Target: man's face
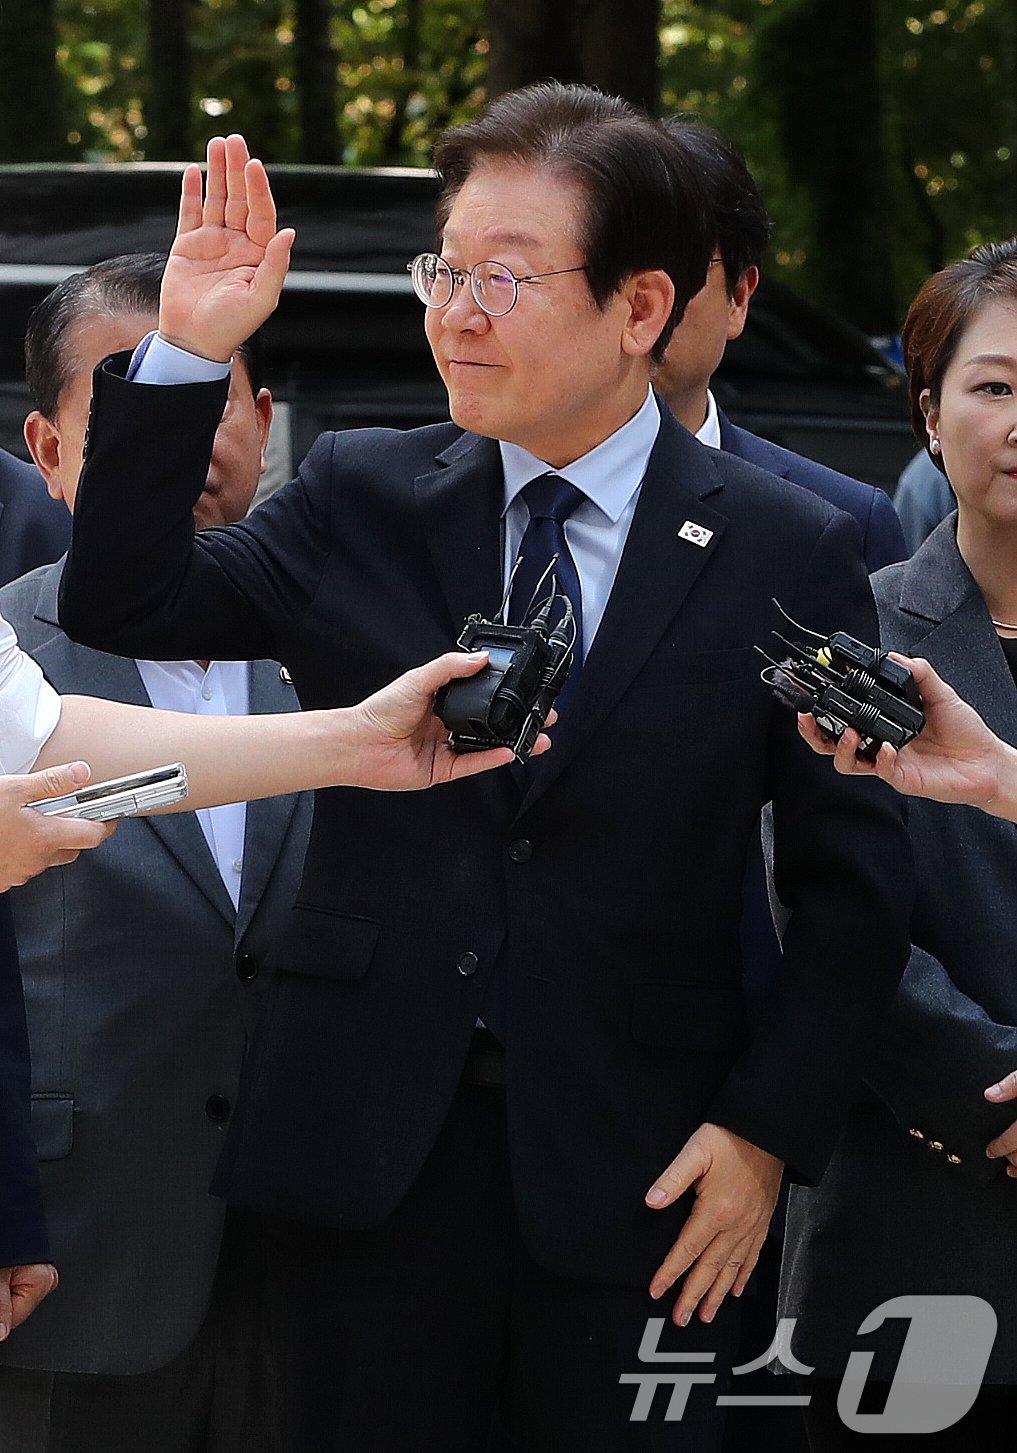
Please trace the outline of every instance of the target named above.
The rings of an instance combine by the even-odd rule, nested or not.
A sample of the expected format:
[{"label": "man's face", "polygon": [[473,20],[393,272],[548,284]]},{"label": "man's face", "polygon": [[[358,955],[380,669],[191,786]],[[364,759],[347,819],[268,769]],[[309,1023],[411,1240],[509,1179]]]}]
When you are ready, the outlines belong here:
[{"label": "man's face", "polygon": [[701,409],[702,415],[694,427],[701,427],[706,410],[706,392],[711,378],[722,360],[727,343],[741,334],[745,325],[749,302],[758,282],[758,268],[748,268],[737,281],[732,296],[728,294],[725,268],[716,254],[708,269],[706,284],[690,301],[655,376],[655,385],[665,397],[678,417],[692,428],[685,414],[691,408],[693,413]]},{"label": "man's face", "polygon": [[[25,436],[36,463],[46,481],[49,493],[73,510],[79,479],[91,397],[92,370],[110,353],[131,350],[159,324],[156,315],[127,314],[82,319],[70,328],[63,344],[69,365],[69,380],[59,396],[55,416],[49,421],[35,410],[25,422]],[[245,362],[238,358],[233,367],[228,400],[215,440],[205,488],[193,510],[197,529],[241,520],[246,515],[265,466],[264,455],[272,414],[271,395],[264,389],[254,398]]]},{"label": "man's face", "polygon": [[[447,306],[426,310],[425,331],[448,394],[451,416],[458,425],[479,434],[519,444],[558,468],[585,453],[632,416],[644,399],[649,375],[648,351],[657,333],[644,345],[632,321],[640,306],[630,279],[601,311],[592,298],[584,271],[577,271],[520,284],[515,308],[503,317],[489,318],[474,301],[469,284],[457,285]],[[577,186],[537,168],[513,164],[482,164],[472,172],[457,195],[444,231],[442,255],[452,268],[467,270],[485,259],[505,264],[517,277],[578,267],[585,262],[581,242],[582,198]]]}]

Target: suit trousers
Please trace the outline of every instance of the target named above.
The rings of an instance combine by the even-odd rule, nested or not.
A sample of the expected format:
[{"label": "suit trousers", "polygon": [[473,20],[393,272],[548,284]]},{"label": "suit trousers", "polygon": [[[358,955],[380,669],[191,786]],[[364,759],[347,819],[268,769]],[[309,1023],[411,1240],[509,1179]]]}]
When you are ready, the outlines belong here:
[{"label": "suit trousers", "polygon": [[121,1376],[42,1371],[0,1366],[0,1453],[274,1453],[271,1364],[263,1314],[263,1259],[256,1229],[247,1218],[232,1212],[228,1215],[209,1309],[195,1340],[169,1364],[152,1372]]},{"label": "suit trousers", "polygon": [[637,1386],[618,1381],[625,1374],[681,1372],[675,1362],[648,1368],[637,1356],[649,1318],[666,1318],[674,1297],[654,1303],[645,1290],[572,1280],[539,1267],[523,1246],[513,1206],[507,1146],[504,1089],[463,1083],[434,1149],[408,1196],[384,1224],[370,1229],[331,1230],[288,1221],[265,1221],[272,1331],[281,1376],[280,1403],[285,1453],[397,1453],[401,1448],[420,1453],[678,1453],[716,1453],[723,1437],[723,1414],[715,1407],[737,1340],[739,1306],[727,1302],[710,1328],[696,1321],[682,1331],[666,1320],[658,1349],[716,1353],[714,1364],[692,1364],[686,1372],[717,1372],[714,1384],[693,1386],[682,1420],[666,1421],[672,1384],[658,1387],[646,1421],[632,1421]]}]

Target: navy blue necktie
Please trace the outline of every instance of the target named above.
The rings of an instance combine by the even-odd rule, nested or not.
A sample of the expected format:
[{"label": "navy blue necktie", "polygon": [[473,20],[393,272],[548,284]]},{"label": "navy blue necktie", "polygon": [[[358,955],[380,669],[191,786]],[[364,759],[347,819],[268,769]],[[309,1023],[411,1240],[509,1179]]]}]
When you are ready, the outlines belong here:
[{"label": "navy blue necktie", "polygon": [[[572,667],[557,701],[557,709],[561,715],[572,699],[583,662],[582,594],[578,572],[565,537],[564,523],[587,496],[576,486],[551,472],[529,482],[520,493],[531,515],[519,548],[520,563],[514,579],[507,619],[513,624],[525,624],[550,594],[552,576],[557,578],[558,592],[567,596],[573,607],[576,633]],[[556,600],[549,621],[550,628],[556,625],[564,613],[564,605]],[[547,569],[554,556],[558,557],[552,569]]]}]

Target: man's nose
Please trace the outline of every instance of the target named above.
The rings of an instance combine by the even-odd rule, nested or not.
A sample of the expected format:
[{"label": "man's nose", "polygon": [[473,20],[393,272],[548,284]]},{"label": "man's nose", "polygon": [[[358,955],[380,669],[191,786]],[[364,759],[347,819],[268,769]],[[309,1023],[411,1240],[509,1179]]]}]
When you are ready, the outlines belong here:
[{"label": "man's nose", "polygon": [[479,305],[473,295],[469,279],[454,282],[452,297],[442,313],[442,325],[454,331],[486,331],[490,326],[490,318]]}]

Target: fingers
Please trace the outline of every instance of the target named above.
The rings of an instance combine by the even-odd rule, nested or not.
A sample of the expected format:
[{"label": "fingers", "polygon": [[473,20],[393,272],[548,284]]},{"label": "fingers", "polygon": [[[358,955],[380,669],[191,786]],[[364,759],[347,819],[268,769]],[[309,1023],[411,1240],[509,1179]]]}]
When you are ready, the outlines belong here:
[{"label": "fingers", "polygon": [[1017,1069],[1006,1075],[1002,1079],[987,1087],[983,1093],[986,1099],[997,1103],[1017,1099]]},{"label": "fingers", "polygon": [[483,752],[453,753],[449,766],[448,781],[456,781],[494,768],[506,766],[514,760],[514,755],[510,748],[494,748]]},{"label": "fingers", "polygon": [[184,168],[181,184],[181,194],[177,232],[178,236],[197,229],[202,225],[202,195],[203,187],[201,169],[195,162]]},{"label": "fingers", "polygon": [[225,202],[223,216],[224,225],[230,229],[244,232],[248,231],[249,202],[246,170],[249,160],[249,152],[244,138],[236,133],[225,138]]},{"label": "fingers", "polygon": [[[243,146],[245,162],[243,170],[243,186],[247,208],[246,225],[249,236],[257,245],[266,246],[276,233],[277,225],[277,214],[271,189],[265,169],[260,160],[247,158],[247,148]],[[243,138],[235,138],[241,142]]]},{"label": "fingers", "polygon": [[835,750],[835,744],[820,728],[811,713],[798,713],[798,729],[801,736],[817,754],[832,756]]},{"label": "fingers", "polygon": [[10,1281],[15,1268],[0,1268],[0,1342],[4,1341],[9,1335],[12,1327],[13,1313],[10,1290]]},{"label": "fingers", "polygon": [[488,653],[451,651],[406,673],[402,679],[414,690],[432,696],[445,685],[454,679],[475,675],[488,662]]},{"label": "fingers", "polygon": [[[718,1238],[699,1259],[686,1278],[673,1313],[674,1321],[680,1325],[687,1325],[698,1306],[700,1320],[707,1324],[711,1323],[725,1298],[741,1278],[746,1281],[757,1260],[763,1237],[757,1233],[730,1244],[730,1238]],[[752,1259],[747,1273],[744,1267]]]},{"label": "fingers", "polygon": [[44,1299],[57,1287],[59,1279],[55,1267],[49,1264],[36,1264],[14,1268],[11,1277],[11,1303],[12,1315],[10,1325],[11,1331],[21,1325]]},{"label": "fingers", "polygon": [[206,156],[205,196],[202,214],[203,225],[221,227],[225,226],[226,187],[226,143],[223,137],[213,137],[208,142]]},{"label": "fingers", "polygon": [[1013,1124],[987,1145],[986,1150],[987,1158],[996,1159],[1008,1158],[1017,1153],[1017,1124]]},{"label": "fingers", "polygon": [[252,292],[265,296],[265,302],[261,305],[267,316],[277,303],[288,271],[291,252],[296,233],[291,227],[274,235],[265,246],[263,257],[257,268],[252,285]]},{"label": "fingers", "polygon": [[27,792],[22,792],[22,805],[70,793],[83,786],[88,782],[91,774],[88,764],[84,762],[75,762],[47,768],[42,771],[30,774],[21,780],[27,785]]},{"label": "fingers", "polygon": [[662,1209],[672,1204],[692,1186],[709,1168],[709,1158],[701,1146],[690,1140],[646,1194],[645,1203],[653,1209]]}]

